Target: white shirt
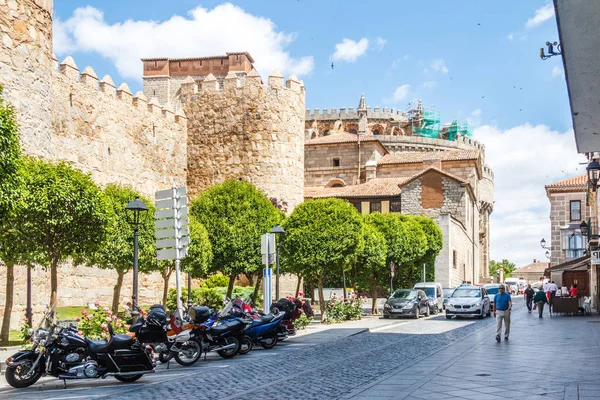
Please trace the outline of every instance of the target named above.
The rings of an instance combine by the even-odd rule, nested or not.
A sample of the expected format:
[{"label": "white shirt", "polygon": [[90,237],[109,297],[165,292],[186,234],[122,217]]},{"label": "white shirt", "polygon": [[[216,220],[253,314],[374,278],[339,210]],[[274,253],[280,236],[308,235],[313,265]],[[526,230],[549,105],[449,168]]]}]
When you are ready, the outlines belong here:
[{"label": "white shirt", "polygon": [[557,285],[553,283],[549,283],[548,286],[548,291],[555,292],[559,291],[558,290],[558,289]]},{"label": "white shirt", "polygon": [[567,296],[569,295],[569,291],[567,287],[568,286],[562,286],[561,291],[561,292],[563,296]]},{"label": "white shirt", "polygon": [[549,286],[551,284],[547,283],[545,284],[544,284],[543,288],[544,292],[546,292],[550,291]]}]

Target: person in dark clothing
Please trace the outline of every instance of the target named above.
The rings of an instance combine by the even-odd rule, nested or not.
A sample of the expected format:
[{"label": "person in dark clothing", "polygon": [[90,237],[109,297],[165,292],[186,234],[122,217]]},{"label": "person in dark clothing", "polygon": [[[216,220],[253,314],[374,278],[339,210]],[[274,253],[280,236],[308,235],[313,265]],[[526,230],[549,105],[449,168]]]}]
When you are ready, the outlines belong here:
[{"label": "person in dark clothing", "polygon": [[535,294],[535,292],[532,288],[530,284],[528,284],[527,287],[524,292],[526,303],[528,310],[529,313],[531,313],[532,309],[533,298]]},{"label": "person in dark clothing", "polygon": [[546,295],[543,290],[539,290],[535,295],[533,300],[536,305],[537,308],[539,313],[539,318],[542,318],[543,314],[544,304],[548,303],[548,299]]}]

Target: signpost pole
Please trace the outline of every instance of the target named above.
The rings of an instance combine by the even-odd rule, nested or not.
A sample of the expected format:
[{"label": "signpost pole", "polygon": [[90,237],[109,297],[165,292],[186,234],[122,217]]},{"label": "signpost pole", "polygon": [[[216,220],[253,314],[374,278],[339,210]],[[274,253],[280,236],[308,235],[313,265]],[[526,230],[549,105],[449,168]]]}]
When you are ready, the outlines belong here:
[{"label": "signpost pole", "polygon": [[176,252],[175,265],[176,281],[177,303],[177,316],[181,319],[182,315],[181,284],[181,273],[180,268],[179,247],[179,226],[177,204],[177,189],[174,183],[172,188],[173,192],[173,208],[175,223],[175,246]]},{"label": "signpost pole", "polygon": [[393,280],[395,268],[395,266],[393,262],[392,261],[390,266],[391,268],[390,285],[390,297],[393,292]]},{"label": "signpost pole", "polygon": [[423,267],[423,280],[421,281],[426,282],[426,265],[424,262]]}]

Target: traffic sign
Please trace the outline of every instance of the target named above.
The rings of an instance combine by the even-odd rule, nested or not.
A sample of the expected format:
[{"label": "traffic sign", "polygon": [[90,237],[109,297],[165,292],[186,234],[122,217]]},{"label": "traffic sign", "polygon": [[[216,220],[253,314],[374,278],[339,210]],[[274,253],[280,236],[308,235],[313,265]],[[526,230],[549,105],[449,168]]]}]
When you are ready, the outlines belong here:
[{"label": "traffic sign", "polygon": [[600,250],[592,250],[591,253],[591,264],[594,265],[600,265]]}]

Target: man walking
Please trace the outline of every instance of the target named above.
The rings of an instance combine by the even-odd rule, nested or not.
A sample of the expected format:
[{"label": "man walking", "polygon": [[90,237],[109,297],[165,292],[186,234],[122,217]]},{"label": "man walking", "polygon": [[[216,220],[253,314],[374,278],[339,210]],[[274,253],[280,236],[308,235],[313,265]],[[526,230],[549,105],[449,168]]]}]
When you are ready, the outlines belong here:
[{"label": "man walking", "polygon": [[543,316],[544,305],[548,302],[547,297],[543,290],[539,290],[535,295],[534,299],[533,300],[535,303],[539,313],[539,318],[542,318]]},{"label": "man walking", "polygon": [[532,304],[535,293],[530,284],[528,284],[527,287],[524,292],[525,297],[528,310],[530,314],[532,310]]},{"label": "man walking", "polygon": [[507,342],[509,338],[510,328],[510,311],[512,307],[512,303],[511,296],[507,293],[505,293],[505,289],[504,285],[499,285],[499,293],[496,294],[494,298],[494,316],[496,319],[496,341],[499,342],[501,341],[502,326],[504,321],[504,338]]}]

